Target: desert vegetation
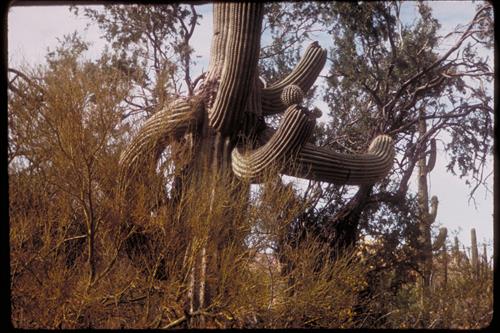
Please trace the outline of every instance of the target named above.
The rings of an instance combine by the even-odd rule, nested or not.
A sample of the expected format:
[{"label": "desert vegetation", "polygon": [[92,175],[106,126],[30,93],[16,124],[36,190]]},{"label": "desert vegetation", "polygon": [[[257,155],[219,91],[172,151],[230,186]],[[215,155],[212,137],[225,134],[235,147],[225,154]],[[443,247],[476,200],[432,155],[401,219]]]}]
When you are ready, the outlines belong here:
[{"label": "desert vegetation", "polygon": [[[76,33],[64,37],[57,48],[48,52],[43,65],[8,68],[8,143],[11,325],[22,328],[481,328],[489,325],[493,315],[493,268],[491,255],[472,230],[469,250],[436,222],[440,198],[433,196],[427,180],[441,154],[449,156],[449,170],[472,185],[471,196],[486,182],[485,169],[492,154],[493,124],[492,92],[484,88],[494,78],[492,69],[476,48],[493,48],[493,16],[490,3],[478,3],[474,18],[447,36],[437,36],[439,23],[426,3],[415,4],[419,16],[411,23],[403,23],[400,16],[401,2],[214,3],[214,27],[209,69],[197,77],[191,77],[194,63],[191,39],[201,17],[196,2],[158,5],[106,5],[100,9],[71,6],[71,12],[98,25],[109,46],[94,60],[85,56],[91,44]],[[314,41],[302,50],[301,46],[315,30],[327,33],[333,43],[329,49]],[[317,120],[322,114],[313,104],[314,98],[322,98],[328,108],[326,122]],[[438,48],[447,37],[455,42],[444,52]],[[417,174],[417,191],[410,190],[410,177]],[[329,74],[319,75],[325,65]]]}]

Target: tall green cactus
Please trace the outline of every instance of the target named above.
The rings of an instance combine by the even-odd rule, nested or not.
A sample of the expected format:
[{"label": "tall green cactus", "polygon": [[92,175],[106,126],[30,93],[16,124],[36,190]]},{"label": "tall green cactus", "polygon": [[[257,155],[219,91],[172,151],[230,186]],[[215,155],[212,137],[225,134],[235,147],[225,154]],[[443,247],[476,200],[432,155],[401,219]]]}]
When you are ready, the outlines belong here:
[{"label": "tall green cactus", "polygon": [[461,255],[460,250],[458,237],[456,236],[455,235],[454,240],[453,254],[455,258],[455,265],[458,267],[460,267],[461,263]]},{"label": "tall green cactus", "polygon": [[489,265],[487,251],[487,244],[485,243],[483,243],[483,253],[482,258],[483,256],[482,263],[482,272],[481,274],[485,277],[487,276],[489,269]]},{"label": "tall green cactus", "polygon": [[[307,142],[313,131],[318,112],[307,110],[301,103],[305,94],[313,85],[326,61],[326,51],[315,41],[309,46],[294,70],[281,81],[266,87],[259,78],[258,67],[263,10],[262,3],[236,2],[232,3],[218,2],[214,4],[213,31],[209,68],[203,82],[191,98],[182,98],[167,106],[147,120],[137,135],[123,153],[120,160],[120,188],[125,201],[130,200],[135,185],[140,180],[141,170],[156,163],[162,151],[175,140],[187,134],[193,135],[196,149],[191,162],[193,170],[200,170],[209,167],[214,173],[231,172],[236,177],[254,182],[261,181],[263,172],[271,165],[277,165],[279,173],[305,178],[341,184],[372,184],[385,177],[392,167],[394,152],[392,139],[384,134],[374,138],[366,154],[354,155],[340,154]],[[284,112],[283,120],[277,129],[267,127],[263,117]],[[201,309],[206,304],[198,304]]]},{"label": "tall green cactus", "polygon": [[479,259],[477,241],[475,228],[471,228],[471,260],[472,272],[475,279],[479,278]]},{"label": "tall green cactus", "polygon": [[[433,169],[435,165],[437,152],[435,139],[431,139],[428,152],[424,149],[427,147],[422,147],[418,164],[418,195],[417,193],[419,212],[419,230],[420,232],[418,242],[419,250],[421,259],[419,265],[421,276],[420,284],[421,288],[422,326],[427,327],[429,316],[428,308],[430,296],[431,280],[433,268],[433,250],[437,249],[442,246],[441,242],[445,243],[447,229],[440,229],[440,235],[433,246],[431,232],[432,225],[435,221],[439,202],[437,196],[432,196],[429,207],[429,198],[427,179],[428,175]],[[425,118],[426,114],[424,106],[419,111],[419,116],[418,127],[419,137],[423,143],[428,135],[426,122]]]}]

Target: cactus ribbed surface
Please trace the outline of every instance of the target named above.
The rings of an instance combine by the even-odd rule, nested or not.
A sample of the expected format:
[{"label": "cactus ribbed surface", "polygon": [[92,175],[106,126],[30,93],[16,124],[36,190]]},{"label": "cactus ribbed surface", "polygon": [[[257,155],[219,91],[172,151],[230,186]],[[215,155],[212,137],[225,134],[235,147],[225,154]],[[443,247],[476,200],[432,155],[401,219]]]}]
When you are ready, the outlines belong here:
[{"label": "cactus ribbed surface", "polygon": [[227,30],[228,35],[227,40],[227,44],[224,51],[225,55],[223,65],[220,81],[214,104],[208,111],[208,115],[210,126],[223,134],[230,134],[230,131],[235,128],[239,121],[239,117],[246,108],[249,96],[248,91],[248,84],[254,82],[257,75],[257,66],[260,47],[260,36],[263,12],[263,8],[261,4],[253,3],[238,3],[234,4],[221,4],[221,6],[229,6],[230,8]]},{"label": "cactus ribbed surface", "polygon": [[258,181],[258,177],[267,169],[278,162],[285,166],[288,159],[297,154],[304,143],[311,135],[315,123],[314,118],[298,106],[292,105],[287,110],[283,120],[278,129],[266,144],[256,149],[245,152],[240,152],[240,149],[233,150],[232,157],[232,165],[234,173],[239,177]]},{"label": "cactus ribbed surface", "polygon": [[214,81],[220,79],[220,75],[224,64],[226,46],[228,35],[225,31],[226,29],[226,23],[229,22],[230,14],[230,6],[226,4],[219,4],[218,6],[214,6],[213,11],[213,33],[211,45],[210,57],[207,81]]},{"label": "cactus ribbed surface", "polygon": [[294,104],[300,104],[304,98],[304,94],[302,90],[299,86],[295,85],[290,85],[286,87],[282,90],[281,96],[281,100],[284,105],[288,107]]},{"label": "cactus ribbed surface", "polygon": [[200,122],[201,118],[201,112],[199,103],[195,103],[195,99],[189,102],[185,100],[181,99],[173,102],[168,106],[153,115],[146,121],[138,134],[126,148],[122,153],[119,160],[120,166],[119,183],[122,191],[132,182],[136,175],[142,172],[146,163],[155,163],[161,153],[172,140],[181,137],[187,133],[194,130]]},{"label": "cactus ribbed surface", "polygon": [[301,59],[292,72],[285,78],[282,81],[262,90],[262,111],[264,115],[270,115],[280,113],[286,109],[286,105],[282,102],[281,97],[283,89],[290,85],[295,85],[301,88],[302,92],[307,92],[311,88],[326,62],[326,50],[322,49],[316,41],[309,45]]},{"label": "cactus ribbed surface", "polygon": [[293,167],[286,173],[290,175],[315,180],[341,184],[355,185],[372,184],[386,176],[388,172],[392,167],[394,154],[393,145],[393,140],[384,134],[375,138],[370,145],[366,154],[346,154],[338,153],[322,147],[317,147],[307,142],[300,151],[298,156],[297,167]]}]

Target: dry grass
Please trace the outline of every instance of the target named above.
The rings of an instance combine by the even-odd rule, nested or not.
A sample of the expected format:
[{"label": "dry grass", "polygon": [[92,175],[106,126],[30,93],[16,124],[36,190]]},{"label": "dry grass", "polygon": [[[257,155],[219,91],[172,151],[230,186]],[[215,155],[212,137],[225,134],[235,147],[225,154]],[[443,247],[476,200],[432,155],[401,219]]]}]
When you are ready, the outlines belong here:
[{"label": "dry grass", "polygon": [[[283,275],[275,255],[270,254],[267,261],[262,260],[263,252],[286,232],[286,225],[304,208],[302,203],[296,201],[292,190],[283,188],[275,181],[266,182],[265,191],[254,190],[254,204],[249,204],[249,186],[227,175],[214,178],[204,175],[186,183],[179,202],[174,205],[168,202],[153,213],[147,204],[152,194],[138,185],[128,217],[136,222],[131,228],[124,227],[118,199],[107,197],[95,201],[96,210],[106,212],[99,215],[99,226],[95,234],[96,276],[90,283],[86,228],[82,216],[69,195],[56,191],[57,200],[32,182],[32,177],[11,176],[11,251],[13,325],[22,328],[126,328],[186,327],[197,323],[188,321],[185,314],[190,273],[197,260],[197,254],[205,246],[209,262],[206,276],[208,305],[203,311],[207,327],[349,327],[352,319],[352,307],[356,302],[356,292],[363,284],[363,268],[347,257],[334,263],[326,263],[311,275],[322,252],[321,245],[312,241],[304,243],[300,249],[292,249],[286,254],[296,262],[296,269]],[[33,198],[39,203],[34,207]]]}]

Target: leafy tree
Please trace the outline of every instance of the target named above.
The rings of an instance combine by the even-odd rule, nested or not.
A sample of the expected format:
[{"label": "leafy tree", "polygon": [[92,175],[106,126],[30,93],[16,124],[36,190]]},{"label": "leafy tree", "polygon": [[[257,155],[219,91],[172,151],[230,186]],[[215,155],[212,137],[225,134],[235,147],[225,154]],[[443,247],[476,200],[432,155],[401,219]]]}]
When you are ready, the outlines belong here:
[{"label": "leafy tree", "polygon": [[[462,29],[451,33],[448,37],[458,37],[450,49],[438,52],[443,39],[436,35],[440,26],[425,3],[417,3],[419,18],[412,24],[404,24],[399,16],[403,3],[396,2],[328,3],[328,9],[323,8],[320,17],[325,27],[332,36],[333,45],[329,54],[330,67],[324,99],[330,107],[331,120],[317,137],[317,143],[342,151],[355,151],[376,133],[390,133],[395,139],[397,165],[386,180],[375,186],[362,186],[357,190],[311,183],[305,193],[322,193],[315,196],[317,204],[295,222],[309,232],[316,229],[316,234],[331,244],[333,250],[356,245],[361,234],[386,240],[386,246],[378,253],[386,258],[393,258],[392,234],[408,235],[400,241],[417,250],[421,245],[417,240],[420,234],[411,221],[387,216],[397,216],[403,207],[413,210],[405,214],[418,216],[420,208],[412,203],[415,199],[409,190],[409,182],[421,157],[428,153],[432,142],[447,134],[450,138],[444,148],[450,159],[448,170],[475,182],[473,191],[485,180],[484,171],[491,153],[493,133],[492,122],[493,113],[491,93],[484,89],[485,84],[492,81],[493,72],[484,58],[475,50],[478,45],[490,46],[492,14],[490,5],[484,2],[479,6],[473,20]],[[406,268],[421,270],[417,263],[421,261],[414,250],[407,248],[406,253],[413,253],[413,264]],[[419,122],[425,125],[422,133],[418,134]],[[397,266],[402,260],[387,260]]]}]

